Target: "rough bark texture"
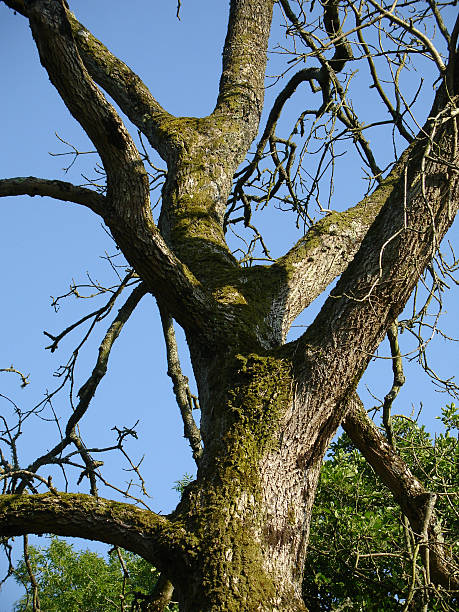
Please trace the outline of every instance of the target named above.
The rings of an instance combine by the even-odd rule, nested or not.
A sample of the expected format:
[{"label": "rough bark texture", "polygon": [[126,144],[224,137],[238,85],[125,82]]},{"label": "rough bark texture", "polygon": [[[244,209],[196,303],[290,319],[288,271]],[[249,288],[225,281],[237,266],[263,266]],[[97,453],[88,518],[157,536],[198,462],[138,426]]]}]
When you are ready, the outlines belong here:
[{"label": "rough bark texture", "polygon": [[[302,611],[301,584],[311,513],[321,463],[371,355],[404,305],[419,277],[451,223],[458,206],[456,92],[439,91],[431,119],[375,192],[345,213],[334,213],[315,225],[293,249],[271,266],[240,269],[224,240],[223,217],[234,174],[257,133],[263,102],[263,85],[273,0],[232,0],[218,100],[214,112],[206,118],[175,118],[162,109],[137,76],[118,60],[73,17],[62,0],[6,2],[28,17],[42,62],[65,103],[97,148],[107,174],[107,195],[104,199],[61,183],[30,178],[0,181],[0,195],[43,194],[84,204],[102,216],[126,258],[165,311],[181,324],[187,336],[200,397],[202,453],[195,435],[199,467],[197,481],[189,485],[176,511],[167,518],[124,504],[79,495],[3,496],[0,501],[1,534],[50,533],[80,535],[125,547],[151,561],[172,580],[184,611]],[[115,109],[107,101],[95,83],[103,87],[169,164],[159,230],[154,224],[150,209],[148,179],[139,154]],[[381,475],[392,489],[400,486],[399,501],[417,530],[422,519],[422,506],[406,504],[408,486],[412,501],[423,496],[418,483],[387,454]],[[313,324],[298,341],[282,345],[293,319],[343,271],[340,281]],[[366,425],[357,425],[351,414],[345,422],[362,437]],[[436,579],[441,583],[448,568],[438,562]],[[371,459],[371,431],[362,443]]]}]

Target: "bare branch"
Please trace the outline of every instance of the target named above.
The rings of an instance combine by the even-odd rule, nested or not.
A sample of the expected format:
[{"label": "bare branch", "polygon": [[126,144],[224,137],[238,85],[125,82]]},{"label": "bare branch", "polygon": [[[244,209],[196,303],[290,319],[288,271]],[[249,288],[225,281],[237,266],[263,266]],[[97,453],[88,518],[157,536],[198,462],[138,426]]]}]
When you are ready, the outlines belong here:
[{"label": "bare branch", "polygon": [[10,368],[0,368],[0,372],[5,372],[14,373],[18,375],[21,379],[21,387],[23,388],[27,386],[29,383],[29,379],[28,381],[29,375],[24,374],[12,366],[8,367]]},{"label": "bare branch", "polygon": [[[365,198],[357,205],[342,212],[333,212],[310,228],[304,237],[285,255],[277,260],[272,269],[273,273],[277,268],[288,270],[287,281],[277,286],[270,315],[276,328],[280,331],[282,340],[284,340],[293,321],[335,278],[345,270],[348,264],[359,248],[362,240],[382,207],[392,192],[394,185],[402,170],[402,166],[396,166],[391,173],[374,192]],[[283,319],[274,323],[274,317]]]},{"label": "bare branch", "polygon": [[97,214],[103,216],[107,208],[107,202],[104,196],[90,189],[80,187],[64,181],[43,179],[29,176],[31,177],[19,177],[4,179],[0,179],[0,197],[23,195],[36,196],[47,196],[56,199],[77,203],[85,206]]},{"label": "bare branch", "polygon": [[172,380],[174,393],[179,407],[183,422],[184,428],[184,436],[188,440],[192,450],[194,460],[198,466],[203,452],[200,432],[193,418],[192,411],[195,406],[192,399],[188,384],[188,379],[182,374],[172,317],[160,306],[160,313],[166,347],[168,368],[168,374]]},{"label": "bare branch", "polygon": [[[150,142],[164,157],[167,153],[164,144],[164,131],[160,133],[160,129],[164,130],[164,119],[171,117],[161,106],[151,94],[149,90],[136,73],[109,51],[102,42],[95,38],[87,28],[79,22],[73,14],[67,9],[67,15],[79,53],[90,75],[116,102],[133,123],[146,135]],[[29,13],[23,0],[2,0],[11,8],[27,17]]]},{"label": "bare branch", "polygon": [[104,219],[123,253],[139,275],[148,284],[148,288],[166,304],[176,320],[185,327],[198,329],[214,338],[219,326],[209,327],[208,321],[215,316],[215,301],[202,290],[199,283],[188,270],[169,249],[155,225],[151,214],[148,178],[139,153],[133,141],[115,110],[107,101],[95,85],[82,62],[72,36],[65,8],[61,0],[38,0],[29,7],[29,18],[41,59],[52,81],[72,114],[80,123],[99,152],[107,175],[107,201],[109,205],[104,214]]},{"label": "bare branch", "polygon": [[386,18],[393,23],[399,26],[416,37],[426,48],[435,62],[441,74],[446,73],[446,67],[438,51],[430,39],[424,34],[416,28],[414,26],[411,21],[407,22],[399,17],[393,12],[396,5],[396,3],[394,3],[389,11],[379,4],[374,0],[368,0],[369,3]]},{"label": "bare branch", "polygon": [[[142,297],[146,294],[147,290],[144,284],[139,284],[134,289],[124,305],[120,309],[117,316],[109,328],[100,346],[97,360],[91,375],[78,392],[79,402],[67,423],[63,439],[51,450],[37,459],[29,466],[28,471],[35,473],[40,467],[49,463],[53,463],[63,450],[72,442],[81,447],[81,442],[75,432],[75,428],[86,412],[99,384],[106,373],[111,350],[122,329]],[[88,475],[94,471],[94,461],[86,456],[86,466],[89,471]],[[17,490],[22,491],[23,487]]]},{"label": "bare branch", "polygon": [[[133,273],[130,271],[112,294],[106,304],[94,311],[84,316],[69,326],[56,336],[46,331],[42,333],[53,341],[53,343],[45,348],[53,352],[57,349],[59,344],[62,339],[79,326],[90,319],[94,319],[90,329],[91,331],[95,324],[107,316],[111,311],[117,299],[133,277]],[[52,305],[56,308],[59,298],[53,299]],[[71,293],[75,294],[76,289],[73,285]],[[77,347],[80,348],[81,344]]]}]

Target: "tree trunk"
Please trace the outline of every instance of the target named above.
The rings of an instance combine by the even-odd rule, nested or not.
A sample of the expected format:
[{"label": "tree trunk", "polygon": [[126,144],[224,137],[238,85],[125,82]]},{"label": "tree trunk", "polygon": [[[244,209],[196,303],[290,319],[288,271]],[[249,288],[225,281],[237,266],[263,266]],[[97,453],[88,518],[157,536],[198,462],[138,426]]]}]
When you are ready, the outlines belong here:
[{"label": "tree trunk", "polygon": [[[213,355],[207,360],[195,358],[194,364],[198,382],[203,419],[201,428],[204,444],[204,452],[200,462],[197,481],[188,486],[177,511],[201,544],[192,563],[191,573],[175,582],[183,609],[187,611],[208,610],[305,610],[301,595],[302,572],[313,501],[323,455],[338,423],[332,426],[326,423],[327,409],[321,409],[313,399],[306,403],[303,396],[295,392],[298,380],[290,349],[283,348],[268,356],[253,352],[245,355],[229,350],[226,355]],[[299,436],[305,422],[310,422],[311,435]],[[303,406],[300,417],[296,409],[301,401]]]}]

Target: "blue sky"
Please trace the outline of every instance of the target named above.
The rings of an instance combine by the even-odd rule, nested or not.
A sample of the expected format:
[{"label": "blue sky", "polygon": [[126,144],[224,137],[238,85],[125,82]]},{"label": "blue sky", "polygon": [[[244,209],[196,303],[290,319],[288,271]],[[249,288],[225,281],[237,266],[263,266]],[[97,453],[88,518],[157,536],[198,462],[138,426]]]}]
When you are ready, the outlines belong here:
[{"label": "blue sky", "polygon": [[[57,315],[50,305],[50,297],[66,293],[72,280],[84,283],[87,271],[103,284],[115,281],[108,264],[100,257],[115,250],[96,216],[79,206],[40,198],[17,197],[1,200],[0,248],[2,256],[3,298],[1,304],[0,368],[12,365],[30,375],[30,384],[21,391],[13,374],[2,374],[0,392],[14,398],[24,409],[32,406],[57,383],[52,374],[68,357],[79,334],[70,337],[54,355],[43,349],[48,343],[42,330],[57,333],[94,307],[83,300],[66,300]],[[73,0],[70,4],[80,21],[142,77],[160,103],[173,114],[203,116],[211,112],[216,98],[228,3],[214,0],[182,0],[181,21],[176,19],[176,2],[126,2]],[[146,297],[124,330],[113,351],[109,373],[97,392],[96,401],[82,427],[89,440],[103,440],[104,444],[113,440],[112,426],[131,426],[140,418],[139,441],[129,446],[134,458],[144,455],[143,472],[147,478],[154,511],[169,512],[177,501],[177,493],[171,489],[175,481],[194,469],[166,372],[165,355],[160,325],[153,299]],[[77,163],[69,174],[62,172],[68,158],[50,156],[48,152],[63,152],[66,148],[57,140],[55,133],[82,151],[91,147],[78,124],[71,118],[40,65],[26,20],[0,4],[0,57],[3,92],[0,101],[2,124],[1,177],[32,175],[81,182],[79,173],[90,171],[94,161],[89,156]],[[399,396],[395,410],[407,413],[424,402],[423,418],[432,430],[439,407],[451,400],[436,393],[424,374],[407,365],[408,381]],[[56,426],[33,419],[22,437],[21,451],[24,463],[57,440]],[[297,236],[290,219],[268,214],[261,225],[272,234],[273,253],[278,256]],[[365,391],[366,384],[381,398],[390,389],[390,361],[380,361],[373,366],[361,387],[367,409],[376,403]],[[455,374],[457,358],[456,347],[437,338],[432,345],[433,365],[447,376]],[[109,317],[82,355],[79,379],[83,383],[93,366],[100,339],[109,321]],[[451,335],[455,334],[456,307],[452,293],[447,299],[445,323]],[[0,610],[8,610],[19,592],[10,584],[0,594]],[[343,188],[344,204],[353,204],[356,193],[347,182]],[[56,410],[68,415],[68,403],[64,396],[56,402]],[[278,56],[271,56],[268,70],[276,71]],[[119,462],[113,457],[108,470],[114,472]],[[300,324],[312,319],[308,312]],[[387,354],[387,346],[382,346],[381,354]]]}]

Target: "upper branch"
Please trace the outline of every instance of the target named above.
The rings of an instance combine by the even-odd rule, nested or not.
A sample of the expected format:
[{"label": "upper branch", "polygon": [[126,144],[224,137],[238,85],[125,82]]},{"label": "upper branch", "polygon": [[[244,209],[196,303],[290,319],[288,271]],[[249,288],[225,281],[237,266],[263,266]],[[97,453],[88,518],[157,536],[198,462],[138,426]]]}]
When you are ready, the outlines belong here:
[{"label": "upper branch", "polygon": [[148,178],[139,153],[133,141],[115,110],[107,101],[92,80],[80,57],[67,16],[67,11],[62,0],[28,0],[25,4],[42,63],[48,72],[50,78],[71,113],[81,125],[95,146],[102,160],[107,176],[107,206],[103,216],[113,236],[126,258],[146,284],[151,292],[165,303],[176,320],[184,327],[201,333],[206,329],[208,338],[214,339],[220,325],[209,326],[209,319],[215,318],[215,302],[202,290],[201,285],[169,249],[153,221],[150,205]]},{"label": "upper branch", "polygon": [[73,14],[68,12],[69,20],[81,58],[93,80],[108,93],[137,128],[146,135],[151,145],[166,159],[168,150],[166,137],[167,123],[166,119],[171,118],[170,114],[163,109],[137,74],[123,62],[114,55],[77,20]]},{"label": "upper branch", "polygon": [[386,18],[394,24],[400,27],[416,37],[423,44],[430,54],[442,75],[446,72],[446,67],[442,59],[440,54],[433,43],[428,36],[424,34],[414,26],[411,20],[407,21],[397,16],[394,11],[397,3],[393,3],[390,10],[386,10],[383,6],[379,4],[374,0],[367,0],[371,5]]},{"label": "upper branch", "polygon": [[324,393],[330,392],[335,398],[339,392],[344,396],[355,387],[374,351],[384,336],[388,328],[404,307],[420,275],[433,256],[456,214],[459,206],[458,134],[456,99],[449,101],[443,86],[437,94],[432,114],[421,133],[404,154],[405,162],[404,170],[394,186],[381,211],[363,240],[362,245],[318,315],[300,341],[306,352],[320,347],[321,368],[329,368],[330,373]]},{"label": "upper branch", "polygon": [[89,208],[94,212],[102,216],[106,208],[106,198],[102,195],[93,190],[82,187],[76,186],[68,182],[57,180],[51,180],[32,177],[14,177],[16,178],[0,179],[0,197],[22,195],[37,196],[46,196],[65,201],[81,204]]},{"label": "upper branch", "polygon": [[[166,158],[166,151],[163,126],[165,118],[171,117],[151,94],[148,88],[134,71],[117,57],[83,25],[76,18],[68,9],[67,16],[81,58],[87,70],[96,83],[102,87],[115,101],[136,127],[145,134],[153,147]],[[10,7],[28,18],[29,14],[25,0],[2,0]]]},{"label": "upper branch", "polygon": [[63,0],[28,0],[24,3],[28,11],[31,29],[39,52],[41,62],[68,109],[84,130],[95,146],[102,160],[107,176],[108,193],[113,192],[117,185],[124,190],[127,182],[132,192],[134,181],[138,197],[137,205],[140,209],[149,207],[149,188],[148,179],[139,154],[129,134],[115,110],[106,100],[89,75],[80,57],[67,16]]},{"label": "upper branch", "polygon": [[272,17],[274,0],[231,0],[228,29],[223,52],[223,68],[220,83],[218,100],[214,113],[226,115],[231,123],[243,122],[250,127],[241,133],[248,138],[244,143],[245,152],[256,135],[263,106],[266,57]]},{"label": "upper branch", "polygon": [[164,569],[171,578],[187,571],[187,557],[193,545],[192,539],[180,524],[147,510],[140,509],[130,504],[113,501],[82,494],[68,494],[55,492],[37,495],[0,495],[0,535],[9,537],[29,533],[41,534],[48,533],[65,536],[82,537],[121,547],[136,553],[160,569]]}]

